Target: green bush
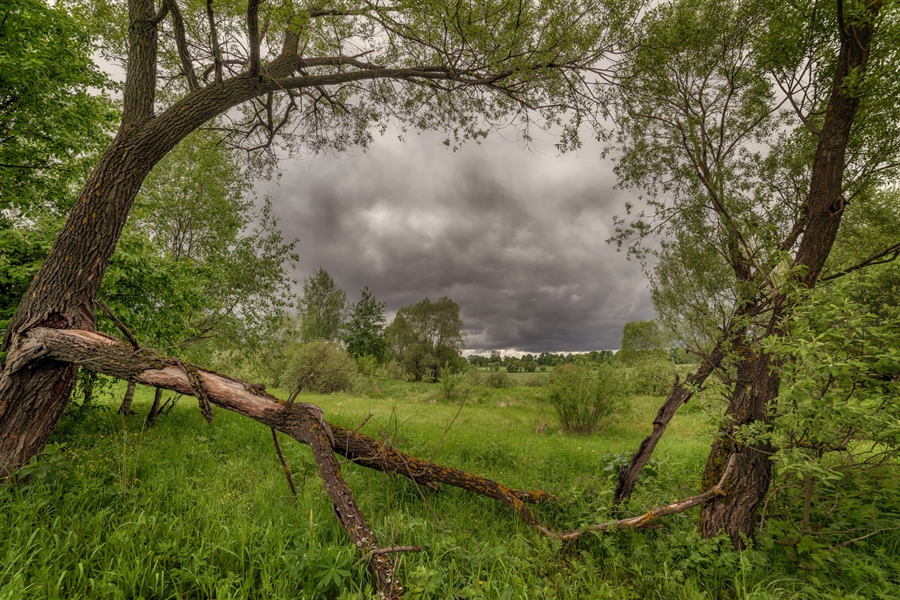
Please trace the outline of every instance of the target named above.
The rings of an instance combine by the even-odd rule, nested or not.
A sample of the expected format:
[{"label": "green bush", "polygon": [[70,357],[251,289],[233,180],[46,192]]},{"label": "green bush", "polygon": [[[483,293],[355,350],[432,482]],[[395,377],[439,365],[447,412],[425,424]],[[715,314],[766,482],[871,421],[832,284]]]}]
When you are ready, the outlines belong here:
[{"label": "green bush", "polygon": [[507,372],[499,371],[492,371],[490,372],[481,374],[478,383],[483,386],[493,388],[499,389],[512,387],[513,383],[512,379]]},{"label": "green bush", "polygon": [[452,399],[464,397],[468,394],[470,385],[469,384],[470,379],[467,375],[467,370],[463,372],[454,372],[450,367],[449,363],[445,363],[444,367],[438,380],[441,390],[442,396],[446,399]]},{"label": "green bush", "polygon": [[345,391],[352,391],[357,370],[356,363],[339,343],[317,340],[304,344],[295,344],[289,349],[284,373],[280,379],[279,385],[291,391],[299,387],[303,391],[310,391],[318,393],[329,393]]},{"label": "green bush", "polygon": [[549,400],[556,410],[563,429],[570,432],[587,433],[595,431],[602,420],[613,412],[621,397],[621,389],[615,370],[610,366],[602,365],[594,371],[583,365],[564,365],[555,369],[551,375],[547,387]]},{"label": "green bush", "polygon": [[676,372],[676,365],[669,360],[649,360],[636,362],[632,367],[628,368],[626,377],[628,393],[635,395],[662,396],[668,395],[672,389]]}]

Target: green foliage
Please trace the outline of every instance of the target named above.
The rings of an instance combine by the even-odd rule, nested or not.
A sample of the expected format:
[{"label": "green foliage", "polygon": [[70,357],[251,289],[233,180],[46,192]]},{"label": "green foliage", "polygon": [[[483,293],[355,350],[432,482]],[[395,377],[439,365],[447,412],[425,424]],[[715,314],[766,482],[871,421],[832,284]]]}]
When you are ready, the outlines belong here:
[{"label": "green foliage", "polygon": [[293,345],[289,350],[285,371],[278,382],[279,386],[292,390],[296,389],[318,393],[330,393],[348,391],[353,389],[357,367],[356,363],[343,347],[338,343],[322,340],[316,340],[311,342]]},{"label": "green foliage", "polygon": [[[880,478],[892,477],[900,450],[900,404],[896,401],[900,390],[900,309],[886,306],[879,315],[869,312],[859,299],[878,289],[870,276],[844,279],[825,290],[801,293],[801,301],[782,335],[767,340],[765,349],[779,355],[784,381],[774,412],[771,439],[777,449],[773,461],[779,493],[775,511],[781,521],[780,536],[796,546],[799,553],[813,535],[821,550],[846,537],[863,522],[873,529],[900,525],[897,515],[888,511],[875,482]],[[742,434],[754,438],[761,434],[749,429]]]},{"label": "green foliage", "polygon": [[341,328],[347,313],[348,304],[346,292],[338,286],[329,273],[320,266],[313,274],[305,278],[303,288],[302,296],[299,302],[300,328],[301,339],[307,342],[315,340],[337,340],[341,332]]},{"label": "green foliage", "polygon": [[0,10],[0,230],[10,226],[12,220],[22,218],[31,220],[52,215],[59,216],[72,202],[76,189],[111,138],[111,131],[116,117],[112,102],[106,94],[113,86],[105,74],[96,67],[91,58],[97,49],[85,19],[75,11],[70,13],[65,4],[49,4],[39,0],[8,0]]},{"label": "green foliage", "polygon": [[453,372],[449,363],[445,363],[438,381],[441,391],[442,396],[446,399],[466,398],[470,390],[470,384],[471,378],[468,371],[458,372]]},{"label": "green foliage", "polygon": [[581,365],[563,365],[554,370],[550,377],[547,387],[547,398],[555,409],[564,430],[579,433],[589,433],[595,431],[604,419],[612,414],[619,403],[621,393],[620,386],[613,368],[609,366],[602,366],[595,370]]},{"label": "green foliage", "polygon": [[460,369],[466,363],[461,357],[461,352],[465,345],[466,335],[462,330],[463,323],[460,317],[458,304],[448,297],[443,297],[433,303],[427,297],[418,303],[400,308],[386,333],[391,356],[399,362],[415,381],[433,381],[440,377],[442,366],[449,363],[454,368]]},{"label": "green foliage", "polygon": [[[221,140],[209,132],[199,132],[187,138],[152,170],[136,200],[131,219],[117,246],[99,294],[144,343],[205,363],[233,348],[246,353],[271,333],[293,301],[287,267],[298,259],[292,242],[284,242],[268,198],[258,210],[248,195],[251,181],[234,152],[221,146]],[[104,329],[116,335],[115,326],[101,318]]]},{"label": "green foliage", "polygon": [[49,250],[59,223],[51,218],[38,221],[33,227],[6,228],[0,227],[0,333],[5,330],[27,289]]},{"label": "green foliage", "polygon": [[[122,383],[107,401],[100,428],[78,428],[65,447],[53,448],[35,462],[49,460],[47,477],[0,487],[0,596],[4,599],[203,597],[223,600],[352,599],[373,597],[371,578],[334,516],[308,448],[282,438],[282,446],[298,487],[298,499],[289,492],[267,428],[249,426],[245,417],[217,409],[212,427],[204,422],[194,403],[180,402],[170,417],[143,431],[140,422],[113,415],[124,387]],[[753,547],[736,553],[727,539],[700,540],[691,512],[666,518],[665,527],[653,532],[618,531],[583,537],[576,546],[551,540],[523,524],[513,511],[491,499],[450,489],[437,493],[350,463],[341,470],[384,545],[420,545],[422,552],[404,554],[398,572],[410,598],[540,598],[566,600],[626,598],[832,600],[843,597],[895,598],[900,590],[900,531],[887,531],[825,554],[823,565],[774,541],[768,524]],[[453,426],[446,430],[460,405],[434,401],[434,386],[389,381],[384,392],[391,401],[338,394],[306,398],[323,407],[329,421],[353,429],[372,413],[362,433],[394,432],[398,449],[429,458],[443,435],[435,461],[488,476],[515,489],[546,489],[561,500],[531,508],[554,531],[613,519],[608,507],[615,476],[607,467],[627,459],[645,434],[656,400],[631,398],[639,407],[600,436],[559,436],[554,427],[536,435],[535,426],[552,418],[552,409],[528,388],[474,389]],[[700,415],[677,415],[656,453],[656,475],[643,480],[628,508],[636,514],[697,491],[697,472],[706,458],[708,426]],[[857,483],[900,515],[900,489],[894,476]],[[144,413],[152,398],[152,390],[139,387],[134,406]],[[339,590],[328,575],[337,571],[342,584]]]},{"label": "green foliage", "polygon": [[638,395],[665,396],[672,390],[677,370],[675,364],[666,358],[655,357],[635,362],[633,366],[622,369],[628,393]]},{"label": "green foliage", "polygon": [[347,322],[343,324],[341,338],[346,345],[348,352],[355,358],[370,356],[380,363],[387,358],[387,343],[384,332],[385,326],[384,310],[387,303],[377,301],[371,291],[366,286],[361,292],[361,297],[359,301],[351,306]]}]

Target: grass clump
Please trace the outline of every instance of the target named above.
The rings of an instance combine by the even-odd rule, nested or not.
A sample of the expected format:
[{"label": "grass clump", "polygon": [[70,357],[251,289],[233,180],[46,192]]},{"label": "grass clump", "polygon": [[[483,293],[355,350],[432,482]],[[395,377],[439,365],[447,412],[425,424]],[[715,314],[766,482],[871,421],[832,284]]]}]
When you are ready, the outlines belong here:
[{"label": "grass clump", "polygon": [[573,364],[560,367],[552,373],[547,387],[549,400],[557,412],[563,430],[578,433],[590,433],[596,431],[602,420],[611,414],[619,402],[621,396],[617,379],[614,370],[605,364],[596,369],[591,369],[586,366]]}]

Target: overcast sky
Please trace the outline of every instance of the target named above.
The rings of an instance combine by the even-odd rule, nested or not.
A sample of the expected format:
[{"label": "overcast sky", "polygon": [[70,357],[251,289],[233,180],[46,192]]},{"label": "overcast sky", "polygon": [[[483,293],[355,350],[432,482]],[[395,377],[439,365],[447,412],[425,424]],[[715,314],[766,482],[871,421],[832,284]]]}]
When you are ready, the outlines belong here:
[{"label": "overcast sky", "polygon": [[304,278],[321,265],[355,301],[360,289],[367,284],[378,300],[386,302],[389,320],[400,307],[423,300],[449,296],[459,304],[471,351],[568,352],[618,348],[624,323],[653,316],[647,283],[637,264],[605,242],[613,230],[612,219],[634,195],[616,189],[611,160],[600,158],[600,147],[588,141],[579,153],[559,156],[549,139],[530,151],[496,133],[480,145],[470,144],[455,153],[441,144],[441,134],[412,135],[403,142],[389,136],[378,138],[366,152],[283,162],[281,180],[262,189],[271,193],[286,239],[297,238],[301,260],[295,273],[301,287]]}]

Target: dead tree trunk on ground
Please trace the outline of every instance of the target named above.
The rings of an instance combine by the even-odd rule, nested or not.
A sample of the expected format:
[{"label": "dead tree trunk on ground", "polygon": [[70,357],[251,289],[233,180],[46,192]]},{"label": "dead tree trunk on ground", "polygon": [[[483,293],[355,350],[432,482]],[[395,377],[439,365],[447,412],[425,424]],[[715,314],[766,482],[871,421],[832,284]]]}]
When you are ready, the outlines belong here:
[{"label": "dead tree trunk on ground", "polygon": [[34,328],[25,337],[6,365],[10,373],[17,374],[41,368],[48,359],[63,364],[82,364],[98,372],[122,379],[190,395],[198,394],[197,383],[191,375],[198,379],[208,402],[251,418],[310,446],[318,465],[320,474],[340,522],[362,555],[370,557],[370,567],[382,597],[399,598],[400,589],[395,580],[392,561],[388,553],[380,552],[376,537],[367,524],[340,472],[334,453],[342,455],[355,463],[387,473],[402,475],[420,484],[432,486],[442,483],[462,488],[507,503],[528,525],[539,526],[538,521],[524,503],[550,499],[546,492],[514,490],[488,479],[412,457],[361,433],[331,425],[324,421],[319,407],[305,403],[284,403],[253,385],[193,367],[186,368],[181,361],[156,355],[149,350],[132,348],[104,334],[79,330]]}]

